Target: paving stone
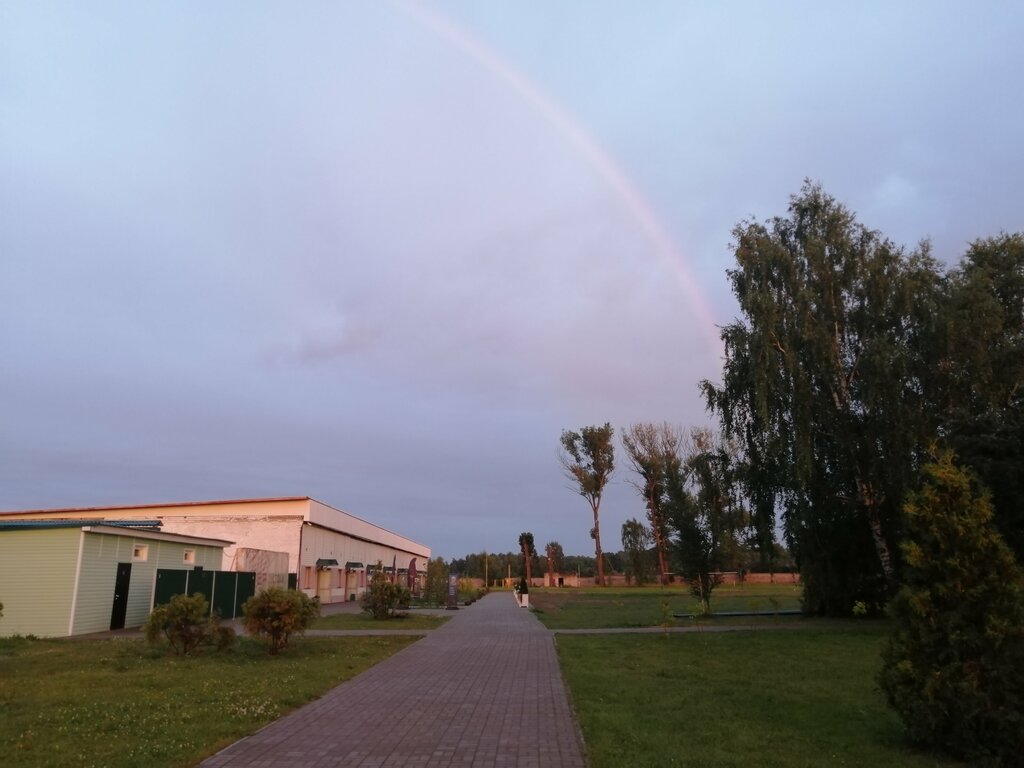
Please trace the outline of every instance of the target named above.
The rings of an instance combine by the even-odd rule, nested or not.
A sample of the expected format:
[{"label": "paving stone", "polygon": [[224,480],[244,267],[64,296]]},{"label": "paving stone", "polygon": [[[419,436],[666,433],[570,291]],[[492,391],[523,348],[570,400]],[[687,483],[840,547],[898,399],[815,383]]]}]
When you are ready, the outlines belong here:
[{"label": "paving stone", "polygon": [[329,765],[386,768],[393,766],[421,766],[425,768],[584,768],[583,747],[558,664],[553,637],[528,610],[519,608],[510,593],[492,593],[473,605],[454,613],[451,620],[418,642],[315,700],[201,763],[206,768],[251,768],[257,765],[293,766]]}]

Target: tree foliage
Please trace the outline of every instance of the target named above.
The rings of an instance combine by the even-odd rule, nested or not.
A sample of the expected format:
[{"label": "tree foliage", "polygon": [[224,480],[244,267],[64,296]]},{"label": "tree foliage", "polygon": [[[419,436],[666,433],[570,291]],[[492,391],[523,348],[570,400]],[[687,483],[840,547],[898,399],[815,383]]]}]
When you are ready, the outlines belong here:
[{"label": "tree foliage", "polygon": [[939,298],[940,278],[926,247],[908,255],[877,233],[858,223],[852,213],[809,181],[791,200],[788,217],[742,223],[734,231],[737,267],[727,273],[744,317],[722,329],[726,357],[721,386],[701,383],[709,408],[720,416],[726,433],[741,442],[750,469],[743,479],[760,517],[781,505],[788,543],[801,566],[806,610],[846,613],[857,599],[873,604],[883,600],[896,581],[895,543],[899,536],[899,510],[902,496],[919,466],[921,446],[935,433],[935,416],[926,396],[930,334]]},{"label": "tree foliage", "polygon": [[273,587],[262,590],[247,600],[243,606],[244,626],[250,635],[262,637],[267,641],[269,653],[274,656],[286,648],[292,635],[302,633],[320,614],[320,601],[316,598],[311,598],[302,591]]},{"label": "tree foliage", "polygon": [[229,627],[221,627],[217,616],[211,614],[209,603],[201,592],[190,596],[183,594],[173,596],[169,602],[154,607],[144,626],[144,633],[149,643],[156,644],[165,638],[175,655],[189,655],[202,645],[215,645],[219,651],[231,647],[235,640],[235,631]]},{"label": "tree foliage", "polygon": [[375,619],[386,619],[398,616],[400,607],[408,604],[411,598],[411,592],[405,587],[392,581],[383,571],[382,563],[378,562],[378,566],[373,575],[370,585],[361,598],[361,608]]},{"label": "tree foliage", "polygon": [[599,512],[603,492],[614,471],[614,430],[609,422],[602,426],[588,426],[576,431],[562,431],[560,460],[566,475],[574,484],[578,493],[586,499],[592,510],[593,524],[591,535],[595,543],[595,556],[597,571],[596,584],[605,585],[603,560],[600,535]]},{"label": "tree foliage", "polygon": [[939,381],[936,405],[945,415],[942,433],[962,464],[971,468],[991,491],[995,524],[1016,555],[1018,562],[1024,562],[1024,473],[1020,469],[1024,464],[1024,234],[1005,235],[973,242],[960,265],[949,273],[937,345]]},{"label": "tree foliage", "polygon": [[449,569],[443,558],[438,557],[428,561],[424,596],[425,600],[432,603],[443,604],[447,601]]},{"label": "tree foliage", "polygon": [[522,555],[522,575],[526,578],[527,582],[532,583],[532,572],[533,562],[537,555],[534,540],[533,534],[529,532],[522,532],[519,537],[519,544]]},{"label": "tree foliage", "polygon": [[639,423],[630,426],[623,434],[621,439],[628,458],[640,481],[633,483],[644,500],[651,534],[658,558],[659,579],[662,584],[667,583],[669,571],[667,552],[668,526],[663,506],[666,476],[673,462],[678,462],[682,438],[680,430],[668,424]]},{"label": "tree foliage", "polygon": [[699,599],[705,612],[709,611],[711,593],[720,580],[718,573],[726,569],[738,569],[740,561],[739,537],[746,523],[745,510],[732,474],[734,457],[732,445],[723,439],[716,440],[707,428],[693,428],[685,444],[682,459],[670,464],[666,476],[666,495],[664,504],[668,518],[675,532],[675,548],[681,575],[688,580],[693,595]]},{"label": "tree foliage", "polygon": [[1024,578],[1010,551],[992,524],[992,510],[987,492],[982,492],[969,474],[956,466],[948,450],[924,468],[925,486],[909,496],[904,508],[906,525],[904,585],[890,606],[894,625],[879,678],[882,689],[915,740],[974,760],[988,760],[1005,765],[1017,765],[1024,752]]},{"label": "tree foliage", "polygon": [[547,573],[560,573],[564,571],[565,567],[565,555],[561,544],[556,541],[551,541],[546,544],[545,549],[547,564]]},{"label": "tree foliage", "polygon": [[627,558],[627,576],[632,575],[635,579],[637,584],[642,586],[647,582],[649,555],[649,549],[654,543],[654,537],[651,532],[640,520],[631,519],[623,523],[621,531],[622,546]]}]

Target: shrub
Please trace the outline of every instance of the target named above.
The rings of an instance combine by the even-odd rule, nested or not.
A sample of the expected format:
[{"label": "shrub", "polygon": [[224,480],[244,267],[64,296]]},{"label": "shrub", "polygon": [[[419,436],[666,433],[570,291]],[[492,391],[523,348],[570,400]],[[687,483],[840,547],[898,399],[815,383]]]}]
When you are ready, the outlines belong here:
[{"label": "shrub", "polygon": [[245,629],[251,634],[262,637],[268,641],[270,654],[275,655],[288,646],[289,639],[292,634],[304,632],[311,622],[320,615],[320,606],[318,598],[309,598],[304,592],[273,587],[261,591],[246,601],[243,607]]},{"label": "shrub", "polygon": [[924,469],[926,483],[920,492],[910,495],[904,509],[907,539],[903,546],[906,569],[904,585],[890,607],[894,624],[878,681],[914,741],[975,761],[1017,766],[1024,751],[1024,578],[1012,554],[991,523],[992,511],[987,493],[980,491],[972,477],[954,465],[952,455],[947,453]]},{"label": "shrub", "polygon": [[364,611],[368,613],[375,619],[385,619],[397,616],[399,607],[408,603],[411,597],[409,590],[397,583],[392,583],[379,567],[374,575],[369,587],[361,599],[361,605]]},{"label": "shrub", "polygon": [[223,651],[231,649],[235,644],[237,640],[237,633],[233,627],[224,625],[218,625],[214,632],[213,641],[215,646],[218,651]]},{"label": "shrub", "polygon": [[160,642],[161,638],[165,638],[176,655],[188,655],[199,646],[214,643],[219,651],[231,647],[234,643],[234,631],[228,627],[219,627],[219,618],[210,615],[209,604],[200,592],[190,596],[182,594],[172,597],[169,603],[156,606],[151,613],[144,627],[146,639],[152,644]]},{"label": "shrub", "polygon": [[447,564],[443,558],[439,557],[429,561],[427,567],[424,598],[426,602],[442,605],[447,602],[449,573]]}]

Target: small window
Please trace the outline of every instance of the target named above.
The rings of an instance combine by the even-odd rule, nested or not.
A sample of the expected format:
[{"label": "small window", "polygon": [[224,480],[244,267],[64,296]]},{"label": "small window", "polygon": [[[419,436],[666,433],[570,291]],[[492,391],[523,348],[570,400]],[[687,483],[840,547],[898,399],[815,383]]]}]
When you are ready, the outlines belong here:
[{"label": "small window", "polygon": [[183,563],[189,565],[194,565],[196,561],[196,553],[195,549],[183,549]]},{"label": "small window", "polygon": [[148,545],[136,543],[133,547],[133,561],[140,562],[144,562],[148,560]]}]

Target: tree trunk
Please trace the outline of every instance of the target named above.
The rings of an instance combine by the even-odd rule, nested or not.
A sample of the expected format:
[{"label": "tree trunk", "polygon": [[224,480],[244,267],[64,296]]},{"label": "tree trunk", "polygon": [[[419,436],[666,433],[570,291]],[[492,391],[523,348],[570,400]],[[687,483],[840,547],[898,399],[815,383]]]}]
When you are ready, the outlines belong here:
[{"label": "tree trunk", "polygon": [[662,534],[661,515],[658,506],[657,500],[652,496],[647,498],[648,512],[648,517],[650,522],[658,556],[659,578],[659,583],[663,585],[667,584],[667,560],[665,550],[664,538]]},{"label": "tree trunk", "polygon": [[594,532],[596,564],[596,585],[601,587],[605,585],[603,557],[600,540],[599,519],[599,511],[598,506],[593,506],[594,522]]},{"label": "tree trunk", "polygon": [[663,585],[667,584],[667,577],[668,569],[664,538],[662,534],[658,519],[654,520],[653,530],[658,557],[659,573],[659,583]]},{"label": "tree trunk", "polygon": [[878,499],[870,484],[858,481],[862,504],[867,508],[869,525],[876,551],[890,594],[894,594],[898,586],[890,550],[883,533],[878,511]]}]

